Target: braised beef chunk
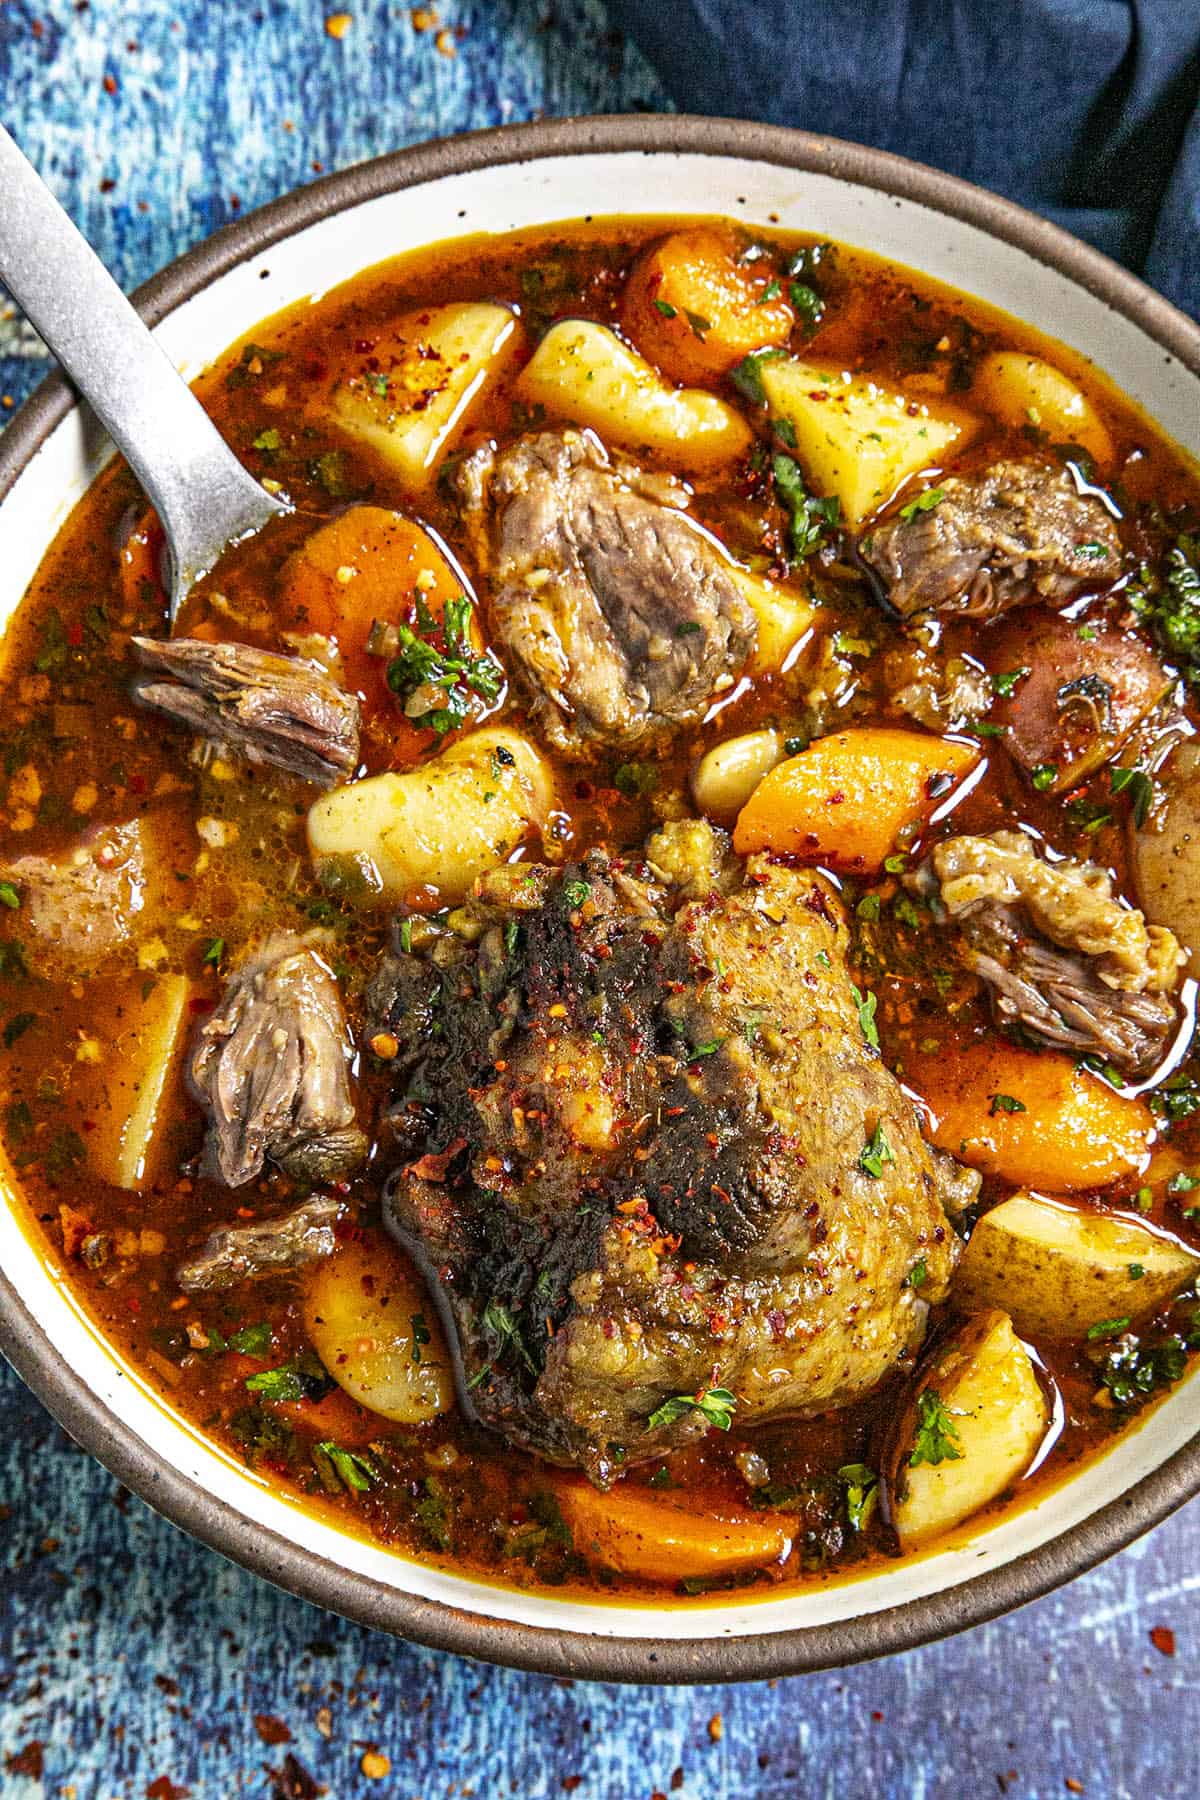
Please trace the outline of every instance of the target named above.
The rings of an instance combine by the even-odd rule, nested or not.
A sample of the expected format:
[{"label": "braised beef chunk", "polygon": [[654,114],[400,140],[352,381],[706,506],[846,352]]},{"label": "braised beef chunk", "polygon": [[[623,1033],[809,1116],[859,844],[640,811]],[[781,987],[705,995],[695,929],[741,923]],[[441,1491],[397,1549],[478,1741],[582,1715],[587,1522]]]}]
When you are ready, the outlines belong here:
[{"label": "braised beef chunk", "polygon": [[332,1182],[358,1166],[366,1154],[366,1139],[357,1126],[349,1081],[349,1038],[336,980],[320,955],[321,937],[275,932],[238,965],[219,1004],[200,1029],[189,1072],[193,1089],[211,1117],[206,1145],[206,1164],[231,1188],[257,1177],[268,1158],[295,1178],[314,1183]]},{"label": "braised beef chunk", "polygon": [[686,490],[671,478],[613,466],[595,437],[568,430],[523,438],[499,454],[486,447],[467,460],[459,474],[459,489],[491,587],[494,624],[543,734],[552,745],[576,757],[643,748],[701,717],[714,693],[731,687],[755,641],[755,619],[719,550],[685,514]]},{"label": "braised beef chunk", "polygon": [[332,1253],[336,1243],[333,1228],[340,1207],[337,1201],[326,1196],[315,1196],[280,1216],[248,1224],[222,1228],[213,1232],[199,1251],[176,1270],[176,1280],[185,1293],[225,1289],[261,1276],[295,1270]]},{"label": "braised beef chunk", "polygon": [[1067,860],[1052,863],[1039,856],[1030,840],[1019,833],[999,831],[987,837],[957,837],[936,845],[927,864],[910,880],[960,927],[960,959],[988,985],[997,1020],[1046,1044],[1099,1056],[1124,1072],[1145,1072],[1159,1060],[1179,1021],[1175,995],[1185,955],[1171,931],[1146,925],[1143,915],[1114,898],[1110,876],[1096,865]]},{"label": "braised beef chunk", "polygon": [[[466,1401],[484,1422],[556,1462],[580,1465],[602,1486],[628,1465],[701,1434],[707,1420],[683,1398],[724,1386],[736,1392],[738,1422],[837,1408],[866,1393],[921,1339],[928,1303],[945,1296],[957,1249],[941,1203],[944,1170],[932,1160],[904,1094],[866,1038],[845,966],[848,931],[837,894],[820,875],[752,858],[740,878],[714,873],[708,890],[689,900],[650,869],[595,851],[568,869],[496,869],[450,922],[407,921],[368,998],[374,1026],[397,1039],[387,1211],[393,1228],[438,1284],[460,1340]],[[925,1268],[919,1291],[905,1279],[920,1260]],[[671,860],[658,843],[656,868]]]},{"label": "braised beef chunk", "polygon": [[357,699],[342,690],[322,665],[306,658],[283,656],[237,643],[219,643],[198,639],[158,640],[135,636],[132,641],[139,662],[150,674],[135,680],[134,692],[140,703],[203,736],[228,746],[254,764],[272,764],[325,788],[351,775],[358,763],[359,711]]},{"label": "braised beef chunk", "polygon": [[86,843],[58,855],[25,855],[0,868],[0,875],[16,889],[21,899],[30,963],[40,972],[55,976],[68,969],[74,974],[89,974],[131,941],[150,898],[151,853],[142,821],[99,828]]},{"label": "braised beef chunk", "polygon": [[1037,600],[1053,606],[1063,605],[1082,585],[1106,585],[1119,574],[1121,549],[1112,517],[1097,497],[1079,491],[1069,472],[1033,462],[1001,461],[975,475],[947,478],[939,484],[941,498],[933,505],[913,511],[906,508],[869,532],[860,545],[862,556],[884,582],[891,605],[905,618],[933,610],[986,618]]}]

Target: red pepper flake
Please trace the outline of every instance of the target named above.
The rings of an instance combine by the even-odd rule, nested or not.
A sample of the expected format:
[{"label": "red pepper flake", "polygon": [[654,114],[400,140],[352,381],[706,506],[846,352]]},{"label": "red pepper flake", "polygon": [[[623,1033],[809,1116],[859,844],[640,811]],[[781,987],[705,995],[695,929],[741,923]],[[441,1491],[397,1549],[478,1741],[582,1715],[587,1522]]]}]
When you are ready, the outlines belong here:
[{"label": "red pepper flake", "polygon": [[70,647],[77,648],[83,644],[84,634],[82,624],[74,623],[67,627],[66,634],[67,641]]},{"label": "red pepper flake", "polygon": [[118,92],[118,85],[114,76],[110,74],[106,74],[103,78],[102,86],[105,92],[111,96]]},{"label": "red pepper flake", "polygon": [[194,997],[188,1001],[188,1009],[193,1015],[200,1014],[206,1014],[215,1010],[215,1001],[202,997]]},{"label": "red pepper flake", "polygon": [[1176,1652],[1176,1639],[1174,1631],[1168,1627],[1160,1625],[1151,1629],[1149,1633],[1150,1640],[1154,1647],[1164,1656],[1173,1657]]},{"label": "red pepper flake", "polygon": [[131,793],[138,794],[144,794],[147,788],[147,778],[144,774],[135,773],[128,778],[128,788]]},{"label": "red pepper flake", "polygon": [[567,1793],[574,1793],[582,1784],[583,1779],[582,1775],[575,1774],[566,1776],[561,1779],[561,1786],[563,1791]]},{"label": "red pepper flake", "polygon": [[20,1751],[5,1756],[5,1768],[11,1774],[28,1776],[36,1780],[42,1779],[44,1765],[43,1746],[41,1742],[35,1739],[26,1744]]},{"label": "red pepper flake", "polygon": [[326,1790],[319,1785],[303,1765],[289,1751],[281,1769],[273,1770],[264,1765],[264,1770],[271,1784],[271,1800],[317,1800]]},{"label": "red pepper flake", "polygon": [[718,1712],[711,1717],[708,1723],[708,1733],[712,1742],[719,1743],[723,1736],[723,1719],[722,1714]]},{"label": "red pepper flake", "polygon": [[276,1716],[260,1713],[253,1716],[254,1727],[261,1740],[266,1744],[273,1746],[289,1742],[293,1736],[288,1726]]},{"label": "red pepper flake", "polygon": [[676,1792],[682,1788],[684,1784],[684,1771],[681,1765],[673,1771],[670,1780],[670,1787],[672,1792]]},{"label": "red pepper flake", "polygon": [[168,1776],[164,1774],[148,1784],[145,1790],[146,1800],[186,1800],[191,1791],[188,1787],[173,1783]]},{"label": "red pepper flake", "polygon": [[1064,1780],[1064,1785],[1069,1792],[1076,1794],[1081,1794],[1085,1792],[1083,1783],[1072,1777],[1066,1777]]}]

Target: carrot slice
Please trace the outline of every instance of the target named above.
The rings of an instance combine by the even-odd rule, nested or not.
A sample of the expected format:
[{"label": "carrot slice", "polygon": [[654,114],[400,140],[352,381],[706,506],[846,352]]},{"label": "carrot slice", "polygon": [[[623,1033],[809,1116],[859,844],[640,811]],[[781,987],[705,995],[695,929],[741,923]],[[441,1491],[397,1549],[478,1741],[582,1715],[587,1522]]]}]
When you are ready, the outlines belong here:
[{"label": "carrot slice", "polygon": [[789,1552],[798,1521],[775,1514],[755,1516],[722,1509],[707,1513],[693,1512],[625,1485],[609,1493],[600,1493],[587,1482],[560,1482],[555,1489],[563,1517],[572,1532],[576,1551],[624,1574],[672,1580],[723,1575],[779,1563]]},{"label": "carrot slice", "polygon": [[853,873],[875,873],[895,848],[900,834],[923,825],[941,800],[978,761],[978,750],[966,745],[898,728],[863,726],[815,740],[804,750],[778,765],[763,778],[738,817],[734,835],[734,850],[743,855],[762,850],[786,853]]},{"label": "carrot slice", "polygon": [[785,344],[793,325],[793,313],[769,262],[739,263],[734,235],[705,226],[672,234],[648,252],[631,272],[624,298],[621,326],[644,355],[668,375],[684,384],[709,381],[723,374],[753,350]]},{"label": "carrot slice", "polygon": [[1076,1066],[1070,1057],[1051,1051],[1035,1052],[997,1041],[960,1047],[945,1045],[937,1052],[904,1054],[904,1078],[928,1103],[930,1134],[935,1144],[970,1164],[1007,1182],[1053,1194],[1097,1188],[1141,1170],[1148,1161],[1155,1136],[1154,1118],[1142,1100],[1121,1095],[1097,1075]]}]

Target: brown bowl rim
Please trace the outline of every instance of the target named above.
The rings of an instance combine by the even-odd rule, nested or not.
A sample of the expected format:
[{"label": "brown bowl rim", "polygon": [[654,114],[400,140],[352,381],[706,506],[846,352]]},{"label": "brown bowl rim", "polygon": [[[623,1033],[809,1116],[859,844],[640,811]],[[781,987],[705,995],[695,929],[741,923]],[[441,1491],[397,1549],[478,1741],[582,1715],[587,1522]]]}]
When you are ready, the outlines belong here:
[{"label": "brown bowl rim", "polygon": [[[229,1559],[318,1606],[429,1647],[530,1671],[589,1680],[655,1683],[711,1683],[761,1679],[838,1667],[933,1642],[1037,1599],[1123,1548],[1200,1490],[1200,1435],[1077,1527],[1002,1566],[938,1593],[837,1622],[786,1630],[686,1640],[611,1637],[497,1619],[411,1594],[340,1566],[251,1521],[145,1445],[63,1361],[6,1276],[0,1272],[0,1351],[75,1440],[159,1513]],[[443,177],[504,164],[586,153],[687,153],[755,160],[850,181],[967,222],[1051,267],[1142,329],[1164,352],[1200,377],[1200,328],[1170,303],[1102,254],[1028,211],[955,177],[888,153],[796,130],[728,119],[666,114],[586,117],[507,126],[426,143],[370,160],[284,196],[219,230],[136,291],[135,304],[152,325],[217,278],[313,223],[378,196]],[[44,380],[0,436],[0,502],[76,399],[61,375]]]}]

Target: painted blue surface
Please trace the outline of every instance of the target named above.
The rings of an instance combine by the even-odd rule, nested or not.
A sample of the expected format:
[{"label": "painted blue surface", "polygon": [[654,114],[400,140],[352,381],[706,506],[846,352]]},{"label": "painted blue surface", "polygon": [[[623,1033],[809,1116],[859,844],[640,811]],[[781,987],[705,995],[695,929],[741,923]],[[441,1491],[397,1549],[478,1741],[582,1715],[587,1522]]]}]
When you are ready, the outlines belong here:
[{"label": "painted blue surface", "polygon": [[[159,1520],[65,1439],[7,1369],[0,1371],[0,1757],[43,1745],[41,1778],[0,1768],[3,1800],[138,1800],[163,1776],[198,1800],[266,1795],[290,1751],[337,1800],[580,1795],[585,1800],[645,1800],[677,1792],[686,1800],[920,1800],[936,1796],[1063,1796],[1069,1779],[1095,1800],[1163,1800],[1194,1793],[1199,1766],[1200,1512],[1195,1506],[1066,1592],[951,1642],[856,1670],[737,1689],[627,1690],[552,1682],[410,1649],[321,1613],[233,1568]],[[346,0],[354,21],[340,44],[325,35],[321,7],[200,0],[31,4],[0,0],[0,111],[124,283],[131,286],[233,215],[312,176],[425,136],[547,113],[657,106],[663,97],[646,65],[613,38],[597,0],[450,0],[444,23],[464,30],[451,59],[412,26],[408,7]],[[44,368],[15,321],[0,322],[0,392],[21,399]],[[387,1778],[367,1780],[359,1765],[368,1744],[391,1759]],[[265,1744],[254,1715],[283,1721],[291,1743]],[[1166,1625],[1177,1634],[1173,1660],[1151,1646],[1150,1629]]]}]

